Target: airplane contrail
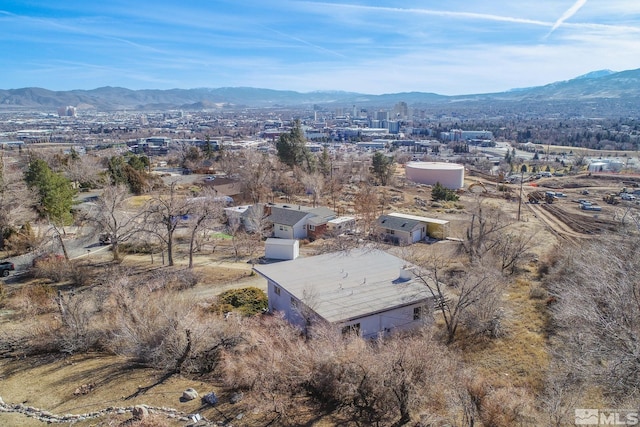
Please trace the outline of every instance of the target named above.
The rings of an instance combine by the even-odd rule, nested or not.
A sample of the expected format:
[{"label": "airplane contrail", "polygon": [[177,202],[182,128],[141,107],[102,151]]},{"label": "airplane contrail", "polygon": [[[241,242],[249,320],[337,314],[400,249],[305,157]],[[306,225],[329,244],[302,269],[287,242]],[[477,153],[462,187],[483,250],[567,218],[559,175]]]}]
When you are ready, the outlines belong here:
[{"label": "airplane contrail", "polygon": [[571,7],[556,21],[547,35],[547,37],[550,35],[558,28],[567,20],[577,13],[587,2],[587,0],[577,0],[575,4]]}]

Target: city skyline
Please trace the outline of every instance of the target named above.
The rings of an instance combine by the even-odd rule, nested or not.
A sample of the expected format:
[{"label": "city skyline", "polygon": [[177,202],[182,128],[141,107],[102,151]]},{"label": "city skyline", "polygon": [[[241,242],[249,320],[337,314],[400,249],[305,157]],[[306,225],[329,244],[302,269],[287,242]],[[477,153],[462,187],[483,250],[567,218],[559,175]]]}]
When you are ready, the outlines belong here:
[{"label": "city skyline", "polygon": [[1,89],[41,87],[53,90],[91,89],[103,86],[118,86],[133,89],[158,89],[210,87],[252,87],[303,92],[337,90],[374,94],[416,91],[452,95],[499,92],[520,87],[538,86],[572,78],[598,69],[625,70],[640,67],[640,3],[616,0],[605,2],[583,0],[556,1],[546,0],[530,3],[498,1],[479,5],[469,1],[440,2],[419,0],[408,7],[396,0],[376,1],[366,5],[353,2],[281,1],[270,2],[190,1],[179,5],[168,2],[137,2],[109,1],[95,4],[84,2],[24,2],[8,0],[0,8],[0,35],[5,53],[0,60]]}]

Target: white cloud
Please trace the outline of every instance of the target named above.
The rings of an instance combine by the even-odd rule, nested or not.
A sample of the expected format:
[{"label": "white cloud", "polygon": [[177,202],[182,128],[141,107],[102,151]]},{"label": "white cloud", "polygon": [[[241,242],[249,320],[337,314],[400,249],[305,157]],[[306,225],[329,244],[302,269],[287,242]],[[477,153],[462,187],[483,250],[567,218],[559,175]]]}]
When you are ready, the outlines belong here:
[{"label": "white cloud", "polygon": [[548,35],[552,33],[558,28],[567,20],[576,14],[587,2],[587,0],[577,0],[554,24],[550,31]]}]

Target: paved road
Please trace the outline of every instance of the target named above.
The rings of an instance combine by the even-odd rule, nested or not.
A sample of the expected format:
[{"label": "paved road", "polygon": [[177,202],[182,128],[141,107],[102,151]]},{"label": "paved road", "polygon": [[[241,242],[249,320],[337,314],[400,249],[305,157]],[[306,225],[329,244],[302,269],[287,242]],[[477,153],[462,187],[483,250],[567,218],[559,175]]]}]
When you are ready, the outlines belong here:
[{"label": "paved road", "polygon": [[[87,235],[78,237],[70,236],[63,239],[69,258],[74,259],[90,256],[91,254],[107,250],[108,246],[101,245],[99,244],[97,235]],[[53,239],[50,243],[44,247],[36,251],[21,255],[4,259],[4,260],[14,262],[16,270],[4,279],[5,283],[10,284],[16,282],[19,277],[28,271],[32,264],[34,258],[44,253],[50,252],[63,254],[63,252],[57,239]]]}]

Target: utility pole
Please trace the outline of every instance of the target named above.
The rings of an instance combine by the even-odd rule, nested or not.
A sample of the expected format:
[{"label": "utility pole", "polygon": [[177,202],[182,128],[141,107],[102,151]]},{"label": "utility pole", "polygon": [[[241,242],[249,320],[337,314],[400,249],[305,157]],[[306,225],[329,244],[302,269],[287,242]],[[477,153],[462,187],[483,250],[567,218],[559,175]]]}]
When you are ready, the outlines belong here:
[{"label": "utility pole", "polygon": [[521,169],[521,175],[520,192],[518,208],[517,220],[519,223],[520,219],[521,211],[522,197],[523,185],[524,165],[523,166]]}]

